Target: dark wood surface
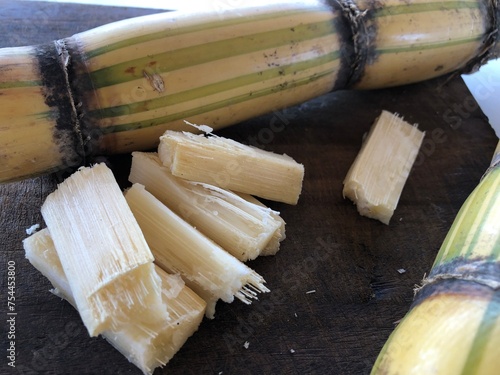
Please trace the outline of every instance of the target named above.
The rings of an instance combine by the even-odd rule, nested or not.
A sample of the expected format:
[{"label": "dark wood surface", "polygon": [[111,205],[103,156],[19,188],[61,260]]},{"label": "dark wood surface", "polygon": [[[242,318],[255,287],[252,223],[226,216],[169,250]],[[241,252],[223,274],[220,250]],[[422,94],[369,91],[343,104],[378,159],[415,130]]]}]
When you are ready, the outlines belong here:
[{"label": "dark wood surface", "polygon": [[[287,238],[277,256],[260,258],[248,264],[266,279],[271,292],[252,305],[218,303],[215,320],[204,320],[198,331],[163,370],[156,370],[158,374],[367,374],[396,321],[402,318],[410,305],[414,287],[428,271],[456,213],[487,167],[497,140],[486,119],[458,76],[446,83],[441,79],[399,88],[361,92],[344,91],[329,94],[296,107],[280,111],[227,128],[218,133],[246,143],[257,142],[266,149],[289,154],[305,165],[306,175],[301,199],[297,206],[269,203],[271,207],[280,211],[287,222]],[[26,228],[37,223],[44,224],[39,210],[45,198],[57,185],[54,177],[47,176],[0,186],[1,296],[0,304],[2,353],[6,351],[7,261],[16,262],[16,369],[8,368],[6,356],[1,355],[0,374],[141,374],[102,338],[89,338],[75,310],[68,304],[49,293],[50,285],[25,259],[21,240],[26,237]],[[382,109],[397,112],[427,132],[426,140],[401,197],[399,205],[389,226],[359,216],[354,206],[342,197],[342,181],[358,151],[362,137]],[[0,1],[0,47],[13,46],[45,42],[115,20],[155,12],[146,10],[10,1]],[[130,155],[107,158],[119,181],[125,188]]]}]

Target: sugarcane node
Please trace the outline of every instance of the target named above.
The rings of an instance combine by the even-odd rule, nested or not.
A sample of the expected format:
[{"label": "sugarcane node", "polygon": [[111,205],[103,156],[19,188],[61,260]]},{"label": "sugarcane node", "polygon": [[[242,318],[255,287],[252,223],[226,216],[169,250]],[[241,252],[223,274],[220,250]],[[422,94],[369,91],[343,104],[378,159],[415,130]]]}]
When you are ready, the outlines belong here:
[{"label": "sugarcane node", "polygon": [[[339,70],[332,88],[332,92],[346,88],[351,80],[352,67],[356,59],[356,54],[353,43],[349,42],[353,39],[351,25],[348,19],[342,16],[338,16],[332,20],[335,32],[340,36],[339,47]],[[342,15],[342,10],[338,1],[333,0],[328,2],[332,12],[332,13]]]},{"label": "sugarcane node", "polygon": [[364,73],[366,65],[371,63],[376,60],[375,42],[375,38],[377,34],[376,25],[373,21],[374,9],[374,3],[370,3],[367,9],[361,10],[353,0],[336,0],[329,2],[337,4],[340,9],[340,13],[350,29],[350,35],[348,39],[352,47],[353,52],[347,73],[348,75],[345,80],[344,88],[350,88],[360,81]]},{"label": "sugarcane node", "polygon": [[417,288],[416,294],[420,293],[423,288],[443,280],[461,280],[483,285],[495,290],[500,288],[500,261],[494,262],[484,257],[482,258],[468,259],[464,257],[457,257],[451,261],[435,266],[431,271],[428,277],[424,278],[421,287]]},{"label": "sugarcane node", "polygon": [[101,139],[104,133],[99,126],[99,118],[88,111],[89,105],[87,97],[94,92],[89,73],[84,62],[86,58],[80,47],[76,37],[64,38],[64,43],[71,57],[71,61],[66,70],[67,72],[69,85],[79,124],[80,133],[82,138],[84,161],[101,153],[102,153],[101,144]]},{"label": "sugarcane node", "polygon": [[500,22],[500,0],[490,0],[492,1],[492,5],[496,10],[496,14],[495,18],[496,22],[496,30],[493,30],[493,33],[495,33],[495,40],[496,38],[494,45],[491,50],[492,59],[493,58],[498,58],[500,55],[500,43],[499,30],[498,30]]},{"label": "sugarcane node", "polygon": [[499,34],[500,6],[500,0],[487,0],[483,2],[479,2],[479,8],[487,25],[485,35],[480,48],[476,56],[466,63],[464,67],[460,70],[451,74],[453,77],[460,74],[469,74],[478,71],[480,67],[490,60],[499,56],[500,52]]},{"label": "sugarcane node", "polygon": [[70,57],[62,41],[55,41],[54,43],[38,46],[36,50],[39,71],[42,83],[43,92],[46,105],[53,110],[52,112],[55,117],[55,126],[53,130],[53,134],[54,144],[58,147],[61,158],[60,166],[57,169],[58,171],[74,169],[82,164],[85,160],[82,135],[80,129],[78,118],[72,96],[67,73],[67,68],[70,64]]},{"label": "sugarcane node", "polygon": [[498,154],[495,154],[491,162],[490,166],[485,172],[481,178],[481,180],[483,179],[496,168],[500,168],[500,153],[496,153]]},{"label": "sugarcane node", "polygon": [[499,289],[493,289],[485,285],[467,280],[457,279],[440,279],[421,287],[414,299],[412,304],[409,309],[410,312],[423,302],[436,298],[443,295],[457,295],[465,297],[485,299],[486,300],[491,300],[493,296],[500,296]]}]

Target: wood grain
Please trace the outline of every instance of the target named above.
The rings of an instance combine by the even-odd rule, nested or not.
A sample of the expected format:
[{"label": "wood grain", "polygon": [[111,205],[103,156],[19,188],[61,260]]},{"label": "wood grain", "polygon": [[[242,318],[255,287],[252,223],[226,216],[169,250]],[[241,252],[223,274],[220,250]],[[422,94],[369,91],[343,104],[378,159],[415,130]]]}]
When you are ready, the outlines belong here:
[{"label": "wood grain", "polygon": [[[441,79],[399,88],[359,92],[335,92],[295,107],[275,112],[223,130],[219,134],[281,153],[286,153],[305,165],[306,175],[303,192],[297,207],[268,202],[271,207],[280,211],[287,222],[287,238],[276,256],[257,259],[248,264],[265,277],[272,292],[251,306],[219,303],[214,321],[205,320],[198,331],[167,366],[156,374],[367,374],[396,321],[402,318],[412,300],[413,288],[429,270],[439,247],[460,206],[477,183],[488,164],[497,141],[484,116],[458,76],[447,82]],[[141,374],[102,338],[89,338],[73,308],[48,292],[51,286],[24,258],[22,243],[27,228],[36,223],[43,224],[39,207],[58,182],[53,175],[0,186],[0,208],[2,345],[4,351],[6,331],[6,267],[9,260],[16,261],[16,366],[15,370],[8,368],[4,357],[0,373],[39,374]],[[390,226],[359,216],[354,206],[342,197],[342,181],[359,149],[362,137],[382,109],[397,112],[427,132],[422,151],[406,185]],[[119,8],[0,1],[0,47],[44,42],[112,21],[156,11]],[[106,158],[123,188],[127,185],[129,154]]]}]

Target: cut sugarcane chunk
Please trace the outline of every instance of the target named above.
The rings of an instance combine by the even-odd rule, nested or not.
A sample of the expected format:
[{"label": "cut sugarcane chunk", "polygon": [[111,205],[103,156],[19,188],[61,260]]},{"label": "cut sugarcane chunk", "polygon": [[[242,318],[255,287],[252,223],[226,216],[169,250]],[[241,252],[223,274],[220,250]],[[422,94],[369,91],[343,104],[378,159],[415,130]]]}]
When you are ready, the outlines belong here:
[{"label": "cut sugarcane chunk", "polygon": [[[285,229],[286,223],[277,211],[271,211],[271,215],[273,219],[279,222],[280,224],[277,230],[274,232],[272,237],[265,247],[260,252],[259,256],[269,256],[274,255],[278,252],[280,248],[280,244],[286,237],[286,231]],[[239,196],[249,202],[265,208],[267,207],[264,204],[254,197],[248,194],[240,193]]]},{"label": "cut sugarcane chunk", "polygon": [[58,186],[57,190],[48,196],[42,207],[42,214],[51,234],[57,252],[68,279],[77,308],[90,335],[95,336],[106,330],[115,329],[135,316],[141,316],[144,322],[161,322],[169,317],[161,296],[161,280],[155,270],[151,251],[110,169],[104,164],[98,164],[91,168],[84,168],[75,173]]},{"label": "cut sugarcane chunk", "polygon": [[280,242],[285,238],[284,229],[285,223],[279,216],[278,212],[273,211],[254,199],[250,201],[228,191],[210,185],[194,183],[181,179],[172,175],[167,167],[163,166],[157,154],[153,153],[134,152],[129,179],[133,183],[140,183],[153,195],[177,214],[238,259],[244,261],[255,259],[262,251],[275,253],[279,250]]},{"label": "cut sugarcane chunk", "polygon": [[242,144],[230,139],[214,136],[197,135],[185,132],[167,131],[160,139],[160,144],[158,150],[159,156],[165,166],[169,167],[173,175],[186,179],[211,184],[229,190],[250,194],[266,199],[292,204],[297,204],[302,188],[302,183],[304,175],[304,166],[286,155],[281,155]]},{"label": "cut sugarcane chunk", "polygon": [[233,301],[235,297],[248,304],[260,293],[269,291],[264,285],[265,281],[261,276],[224,250],[177,215],[145,189],[144,186],[136,183],[125,192],[125,197],[141,228],[154,254],[156,263],[167,272],[174,273],[180,273],[188,285],[193,284],[213,297],[207,301],[207,317],[213,317],[216,302],[218,298],[229,303]]},{"label": "cut sugarcane chunk", "polygon": [[416,125],[411,125],[395,114],[383,110],[380,116],[373,125],[344,181],[343,195],[355,203],[360,214],[367,217],[377,219],[383,223],[388,224],[393,214],[424,137],[425,133],[417,129]]},{"label": "cut sugarcane chunk", "polygon": [[[116,331],[111,330],[103,332],[103,337],[129,360],[146,374],[152,374],[155,368],[166,364],[197,329],[202,320],[205,311],[206,303],[183,283],[181,278],[177,275],[169,275],[157,266],[156,270],[162,281],[162,298],[167,308],[169,319],[163,321],[161,325],[152,324],[151,326],[143,325],[128,324]],[[54,288],[53,293],[66,300],[76,307],[72,292],[58,256],[48,229],[44,229],[23,240],[26,257],[34,267],[44,275],[50,281]]]}]

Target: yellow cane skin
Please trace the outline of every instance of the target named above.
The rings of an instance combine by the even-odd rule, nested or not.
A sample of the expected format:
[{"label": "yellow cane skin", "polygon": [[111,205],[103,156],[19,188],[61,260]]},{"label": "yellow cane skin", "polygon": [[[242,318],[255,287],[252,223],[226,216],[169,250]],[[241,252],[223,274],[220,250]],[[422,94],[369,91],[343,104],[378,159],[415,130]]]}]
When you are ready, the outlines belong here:
[{"label": "yellow cane skin", "polygon": [[[401,85],[424,80],[462,69],[482,53],[494,33],[492,19],[497,2],[489,0],[381,0],[312,0],[255,7],[248,1],[244,6],[224,11],[168,12],[112,23],[48,44],[43,52],[36,47],[4,48],[0,52],[0,111],[0,155],[6,162],[0,168],[0,181],[9,181],[84,163],[87,155],[131,152],[155,147],[161,134],[168,129],[188,129],[184,121],[207,124],[217,129],[266,113],[303,102],[337,89],[369,89]],[[45,87],[55,78],[51,68],[39,63],[43,53],[55,46],[54,64],[62,67],[60,88]],[[66,98],[50,97],[53,92],[66,92]],[[15,68],[10,62],[13,58],[24,63]]]}]

